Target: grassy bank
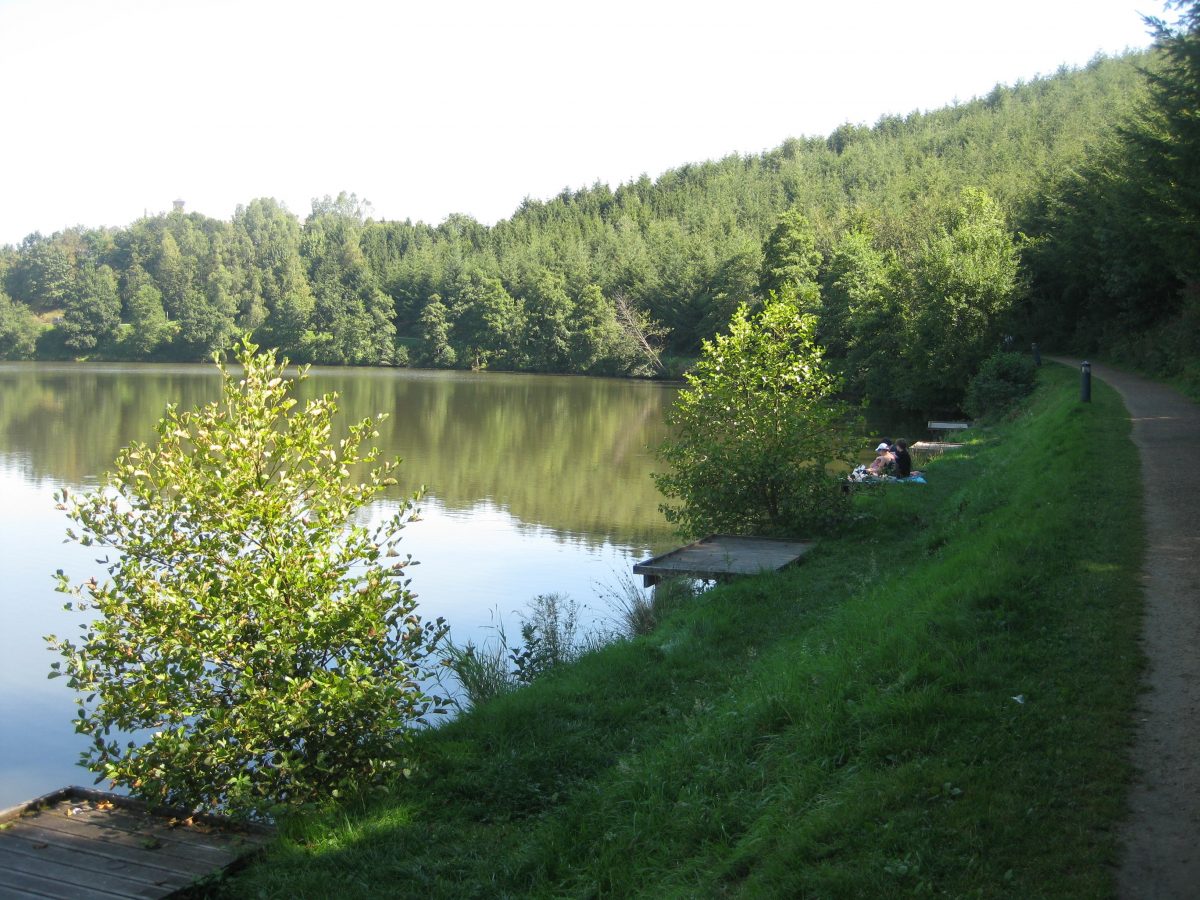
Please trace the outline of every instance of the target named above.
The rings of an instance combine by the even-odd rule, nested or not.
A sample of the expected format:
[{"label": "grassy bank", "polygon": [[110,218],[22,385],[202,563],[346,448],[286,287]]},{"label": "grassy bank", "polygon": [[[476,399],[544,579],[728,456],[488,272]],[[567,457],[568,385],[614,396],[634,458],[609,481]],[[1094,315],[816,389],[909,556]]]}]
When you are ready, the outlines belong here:
[{"label": "grassy bank", "polygon": [[217,889],[228,896],[448,897],[981,896],[1104,896],[1112,891],[1116,820],[1122,813],[1131,712],[1139,667],[1137,570],[1142,552],[1136,455],[1120,400],[1105,384],[1096,385],[1092,404],[1079,405],[1074,372],[1048,366],[1038,392],[1020,417],[978,436],[965,453],[930,465],[928,486],[896,485],[858,497],[856,522],[790,573],[746,580],[708,592],[677,612],[649,637],[614,645],[423,738],[421,772],[378,804],[289,824],[288,836],[267,858]]}]

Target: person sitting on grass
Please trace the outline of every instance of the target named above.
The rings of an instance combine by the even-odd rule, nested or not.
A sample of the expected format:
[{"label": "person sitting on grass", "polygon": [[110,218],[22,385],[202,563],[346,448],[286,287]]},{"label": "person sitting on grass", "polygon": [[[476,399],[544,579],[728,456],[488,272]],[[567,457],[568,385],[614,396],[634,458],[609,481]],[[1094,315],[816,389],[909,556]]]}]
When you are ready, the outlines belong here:
[{"label": "person sitting on grass", "polygon": [[913,471],[911,457],[908,451],[908,445],[905,440],[901,439],[896,441],[894,453],[895,463],[895,476],[899,478],[906,478],[915,475],[919,475],[922,473]]},{"label": "person sitting on grass", "polygon": [[895,463],[895,456],[888,441],[885,440],[878,445],[876,449],[877,457],[868,467],[868,473],[875,476],[881,476],[891,471]]}]

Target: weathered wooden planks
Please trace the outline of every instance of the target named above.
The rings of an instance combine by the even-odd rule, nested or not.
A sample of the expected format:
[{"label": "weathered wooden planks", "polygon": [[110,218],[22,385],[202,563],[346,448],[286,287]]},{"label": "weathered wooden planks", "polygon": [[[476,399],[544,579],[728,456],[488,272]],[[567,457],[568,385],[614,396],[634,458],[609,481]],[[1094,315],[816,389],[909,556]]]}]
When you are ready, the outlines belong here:
[{"label": "weathered wooden planks", "polygon": [[154,811],[129,798],[81,788],[67,788],[0,814],[0,896],[7,898],[160,898],[222,869],[271,840],[268,828],[239,829],[222,819]]},{"label": "weathered wooden planks", "polygon": [[782,569],[799,561],[814,545],[814,541],[796,541],[729,535],[711,535],[696,542],[634,565],[633,573],[643,575],[644,586],[656,585],[663,577],[680,577],[713,580],[720,580],[739,575],[750,575]]}]

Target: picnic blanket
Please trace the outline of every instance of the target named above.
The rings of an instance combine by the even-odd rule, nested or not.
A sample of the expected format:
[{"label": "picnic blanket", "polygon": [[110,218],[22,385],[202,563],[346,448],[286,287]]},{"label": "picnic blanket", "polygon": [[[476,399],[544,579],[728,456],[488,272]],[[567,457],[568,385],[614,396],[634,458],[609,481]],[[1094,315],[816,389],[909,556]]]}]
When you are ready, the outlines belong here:
[{"label": "picnic blanket", "polygon": [[927,484],[926,480],[922,474],[915,474],[905,477],[899,477],[888,475],[875,475],[869,472],[865,465],[859,465],[848,475],[848,480],[854,483],[879,484],[888,483]]}]

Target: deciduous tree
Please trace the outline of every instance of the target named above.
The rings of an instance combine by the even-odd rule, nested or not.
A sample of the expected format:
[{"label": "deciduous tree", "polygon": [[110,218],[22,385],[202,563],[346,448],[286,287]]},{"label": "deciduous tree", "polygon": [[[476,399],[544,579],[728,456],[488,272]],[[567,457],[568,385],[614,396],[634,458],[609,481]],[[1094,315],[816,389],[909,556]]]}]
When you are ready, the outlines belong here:
[{"label": "deciduous tree", "polygon": [[279,805],[324,800],[376,784],[404,768],[409,728],[434,707],[422,686],[425,666],[443,626],[420,621],[406,575],[410,560],[397,554],[400,531],[413,515],[410,499],[374,530],[359,522],[358,512],[394,480],[395,462],[372,468],[360,484],[351,473],[376,462],[377,450],[365,448],[377,433],[370,418],[354,425],[340,445],[330,443],[337,397],[328,394],[298,409],[282,363],[245,340],[239,352],[240,377],[222,365],[222,400],[188,413],[168,408],[153,446],[134,442],[122,452],[100,490],[59,499],[76,525],[69,535],[83,544],[113,551],[104,581],[92,578],[74,587],[60,570],[58,588],[95,617],[76,640],[49,638],[64,659],[52,665],[80,696],[76,729],[91,740],[82,760],[98,775],[158,804],[262,813]]},{"label": "deciduous tree", "polygon": [[169,342],[177,330],[177,324],[168,320],[165,310],[161,292],[140,267],[136,267],[128,274],[126,286],[126,306],[129,331],[121,339],[131,349],[137,358],[149,356],[161,346]]},{"label": "deciduous tree", "polygon": [[112,269],[106,265],[96,267],[87,263],[82,269],[67,300],[67,306],[59,327],[65,336],[64,341],[67,347],[79,351],[91,350],[114,334],[121,320],[121,304],[116,277]]},{"label": "deciduous tree", "polygon": [[6,293],[0,290],[0,359],[24,359],[32,357],[35,350],[38,327],[34,318],[23,305],[13,302]]},{"label": "deciduous tree", "polygon": [[813,342],[816,318],[801,312],[795,300],[773,297],[752,317],[744,305],[735,312],[727,333],[705,342],[700,358],[667,417],[674,434],[657,451],[670,470],[654,475],[658,488],[669,501],[660,507],[683,536],[694,537],[709,532],[787,536],[803,535],[837,518],[844,507],[844,497],[829,465],[852,458],[851,418],[847,407],[836,399],[839,382],[826,370],[821,351]]},{"label": "deciduous tree", "polygon": [[421,345],[420,364],[435,368],[452,368],[457,360],[457,355],[449,340],[450,324],[448,318],[449,312],[439,295],[434,294],[426,305],[420,317]]}]

